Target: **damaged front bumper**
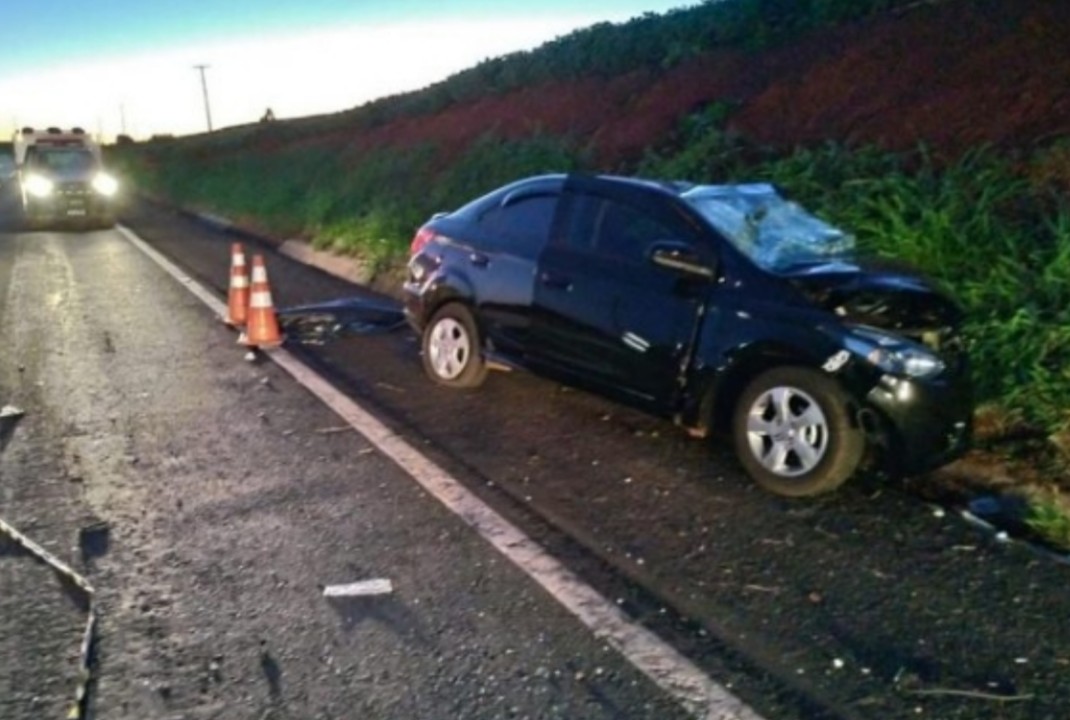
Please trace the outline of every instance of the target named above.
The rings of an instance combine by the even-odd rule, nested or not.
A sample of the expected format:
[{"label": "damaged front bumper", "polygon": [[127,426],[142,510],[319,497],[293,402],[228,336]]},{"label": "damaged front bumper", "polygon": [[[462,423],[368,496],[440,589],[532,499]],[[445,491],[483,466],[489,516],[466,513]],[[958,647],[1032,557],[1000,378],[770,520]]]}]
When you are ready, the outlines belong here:
[{"label": "damaged front bumper", "polygon": [[[865,397],[863,425],[884,435],[888,469],[898,475],[917,475],[939,467],[963,455],[969,447],[972,437],[973,392],[967,373],[963,370],[940,378],[924,380],[887,374],[881,376]],[[866,417],[867,413],[876,413],[876,418]]]}]

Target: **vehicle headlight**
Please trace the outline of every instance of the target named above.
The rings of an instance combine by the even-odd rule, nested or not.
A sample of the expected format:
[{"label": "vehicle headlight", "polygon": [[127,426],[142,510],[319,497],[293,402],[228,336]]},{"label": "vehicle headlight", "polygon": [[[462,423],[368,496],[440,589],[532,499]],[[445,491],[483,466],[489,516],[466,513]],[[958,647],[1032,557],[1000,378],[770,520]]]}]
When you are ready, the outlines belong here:
[{"label": "vehicle headlight", "polygon": [[846,342],[847,349],[863,357],[869,362],[885,372],[917,378],[928,378],[940,374],[945,368],[944,362],[925,347],[899,336],[869,327],[854,327]]},{"label": "vehicle headlight", "polygon": [[25,189],[31,195],[37,198],[45,198],[51,195],[54,189],[54,183],[49,179],[43,176],[36,174],[29,174],[25,180]]},{"label": "vehicle headlight", "polygon": [[117,180],[113,177],[105,173],[99,173],[93,179],[91,184],[94,190],[100,194],[109,197],[113,196],[118,190],[119,185]]}]

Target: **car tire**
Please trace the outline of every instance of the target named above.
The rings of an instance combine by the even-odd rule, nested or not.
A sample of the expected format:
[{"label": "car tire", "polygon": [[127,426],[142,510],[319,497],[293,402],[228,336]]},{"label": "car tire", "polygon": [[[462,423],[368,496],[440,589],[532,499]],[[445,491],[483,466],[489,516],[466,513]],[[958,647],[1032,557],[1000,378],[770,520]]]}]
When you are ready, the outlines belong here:
[{"label": "car tire", "polygon": [[487,374],[487,368],[482,355],[482,344],[478,328],[469,309],[460,303],[449,303],[435,312],[422,334],[422,359],[424,370],[431,379],[441,385],[457,388],[473,388],[482,384]]},{"label": "car tire", "polygon": [[737,456],[747,472],[760,486],[778,495],[793,497],[817,495],[838,488],[859,469],[865,450],[865,434],[851,416],[849,398],[835,381],[816,370],[802,367],[782,366],[765,372],[753,380],[742,393],[733,413],[732,432]]}]

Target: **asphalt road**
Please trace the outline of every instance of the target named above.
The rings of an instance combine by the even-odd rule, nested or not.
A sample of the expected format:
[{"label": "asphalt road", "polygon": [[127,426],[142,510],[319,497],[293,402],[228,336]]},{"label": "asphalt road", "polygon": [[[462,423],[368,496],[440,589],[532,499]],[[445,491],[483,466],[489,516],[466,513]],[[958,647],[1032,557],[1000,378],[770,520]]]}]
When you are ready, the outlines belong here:
[{"label": "asphalt road", "polygon": [[[0,455],[0,516],[83,569],[99,590],[102,615],[92,711],[98,718],[331,718],[682,717],[677,705],[593,636],[531,581],[352,432],[334,432],[340,421],[274,365],[245,363],[232,335],[198,302],[116,232],[70,233],[0,234],[0,332],[5,344],[0,366],[0,397],[27,411]],[[49,573],[9,545],[0,556],[0,719],[62,718],[74,690],[72,671],[83,620]],[[321,585],[389,577],[396,591],[384,598],[331,602],[321,596]],[[74,548],[79,528],[101,520],[110,526],[106,543],[87,558]]]},{"label": "asphalt road", "polygon": [[[0,516],[72,555],[78,528],[101,518],[112,527],[107,552],[84,560],[105,606],[94,701],[99,717],[472,717],[669,718],[680,711],[659,692],[354,434],[330,431],[341,423],[273,366],[244,364],[229,332],[115,232],[9,234],[0,234],[0,402],[16,402],[29,413],[0,446]],[[1064,719],[1070,715],[1070,625],[1064,623],[1067,570],[1016,545],[1000,544],[896,487],[866,478],[820,500],[786,501],[752,487],[723,448],[688,439],[667,423],[525,374],[494,375],[479,391],[460,393],[434,387],[421,375],[416,338],[405,332],[349,339],[301,351],[303,356],[584,577],[768,718]],[[67,637],[77,641],[78,613],[26,558],[0,548],[0,718],[41,717],[25,707],[61,702],[72,672]],[[210,287],[226,288],[230,236],[153,206],[133,206],[125,222]],[[274,254],[265,246],[275,302],[282,306],[360,294],[362,290]],[[399,590],[387,603],[339,610],[318,597],[318,583],[391,576]],[[15,663],[31,652],[35,665]]]}]

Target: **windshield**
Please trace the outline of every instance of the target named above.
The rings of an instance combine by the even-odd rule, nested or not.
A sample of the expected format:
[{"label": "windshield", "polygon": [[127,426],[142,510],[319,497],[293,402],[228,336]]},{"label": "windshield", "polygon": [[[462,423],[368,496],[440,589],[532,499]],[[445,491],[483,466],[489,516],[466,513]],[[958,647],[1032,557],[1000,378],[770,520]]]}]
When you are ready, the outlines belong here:
[{"label": "windshield", "polygon": [[763,269],[778,272],[793,266],[829,262],[851,254],[855,246],[854,237],[815,217],[798,204],[782,198],[771,185],[742,185],[718,187],[699,186],[681,196],[737,248]]},{"label": "windshield", "polygon": [[95,167],[95,159],[92,153],[84,149],[39,149],[32,154],[31,165],[36,169],[50,171],[58,174],[71,175],[88,172]]}]

